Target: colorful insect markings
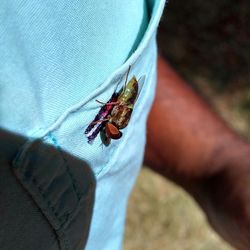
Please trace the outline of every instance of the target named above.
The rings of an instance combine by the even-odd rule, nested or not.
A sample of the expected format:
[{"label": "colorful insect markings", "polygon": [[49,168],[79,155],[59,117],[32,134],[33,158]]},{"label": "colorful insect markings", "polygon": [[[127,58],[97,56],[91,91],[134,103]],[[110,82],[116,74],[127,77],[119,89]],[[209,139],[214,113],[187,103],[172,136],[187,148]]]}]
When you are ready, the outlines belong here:
[{"label": "colorful insect markings", "polygon": [[117,99],[117,102],[115,103],[110,115],[108,116],[108,120],[105,125],[106,136],[107,138],[116,139],[120,139],[122,135],[122,132],[120,132],[120,129],[124,129],[128,124],[132,114],[135,102],[136,102],[138,94],[138,82],[135,76],[124,86],[124,87]]},{"label": "colorful insect markings", "polygon": [[95,117],[93,121],[89,124],[85,131],[86,136],[88,140],[88,143],[92,143],[98,134],[103,128],[105,125],[105,123],[103,122],[111,112],[113,108],[113,105],[109,105],[109,103],[111,103],[116,102],[119,95],[119,93],[115,92],[111,97],[107,103],[108,104],[103,105],[98,113]]},{"label": "colorful insect markings", "polygon": [[[125,86],[119,92],[115,92],[112,96],[108,102],[103,105],[93,121],[90,123],[85,132],[89,143],[92,143],[100,131],[101,139],[104,145],[108,146],[112,138],[116,140],[122,138],[122,133],[120,130],[125,128],[128,124],[130,120],[133,110],[136,101],[139,95],[139,83],[134,75],[128,83],[127,82],[128,75],[130,68],[129,69],[126,76]],[[142,82],[141,86],[142,88]]]}]

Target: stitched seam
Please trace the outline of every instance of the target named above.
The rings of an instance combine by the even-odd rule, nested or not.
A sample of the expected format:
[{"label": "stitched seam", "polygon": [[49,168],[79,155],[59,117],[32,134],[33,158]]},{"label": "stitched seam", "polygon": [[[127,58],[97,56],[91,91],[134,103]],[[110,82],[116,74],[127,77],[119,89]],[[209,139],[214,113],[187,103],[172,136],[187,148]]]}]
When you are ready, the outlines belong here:
[{"label": "stitched seam", "polygon": [[[27,151],[32,144],[32,143],[30,140],[22,145],[18,151],[14,160],[13,161],[13,166],[18,170],[23,173],[22,166],[21,168],[23,161],[24,163]],[[33,176],[31,176],[30,179],[31,181],[37,189],[38,193],[41,195],[46,202],[51,211],[52,211],[54,216],[61,222],[63,221],[57,217],[57,213],[54,213],[55,209],[55,207],[51,206],[48,197],[43,193],[43,189],[39,186],[36,184],[38,183],[37,179]],[[79,200],[82,195],[78,189],[77,189],[76,182],[71,173],[67,171],[68,174],[71,178],[71,183],[73,187],[74,191],[75,191]],[[25,176],[22,176],[22,181],[25,182],[29,180],[26,180]],[[69,217],[70,213],[69,212],[67,218],[66,216],[66,221],[63,222],[63,226],[66,222],[68,217]],[[64,161],[66,161],[62,155],[62,153],[63,152],[59,151]],[[67,164],[65,164],[66,166],[66,170],[69,169]],[[76,191],[74,188],[74,187],[78,190]],[[73,177],[73,181],[72,179]]]},{"label": "stitched seam", "polygon": [[[64,214],[67,215],[65,220],[64,218],[64,220],[58,217],[58,213],[54,211],[57,209],[53,206],[51,206],[51,202],[48,198],[48,196],[43,193],[43,189],[39,186],[36,184],[38,183],[36,178],[32,176],[29,180],[26,180],[25,176],[22,176],[22,181],[23,183],[30,182],[30,180],[35,188],[36,186],[36,192],[42,197],[45,202],[47,206],[47,208],[56,219],[60,222],[58,226],[60,226],[55,230],[57,231],[61,230],[61,229],[67,221],[68,217],[69,217],[70,213]],[[28,191],[30,192],[28,188],[27,186]]]},{"label": "stitched seam", "polygon": [[96,88],[97,89],[81,101],[72,106],[67,109],[60,115],[59,116],[55,122],[51,124],[48,128],[44,130],[42,134],[39,136],[44,137],[49,136],[52,132],[58,129],[68,117],[83,108],[87,103],[91,101],[97,96],[102,93],[106,89],[113,83],[117,82],[121,82],[124,76],[125,75],[121,73],[118,75],[113,75],[102,84]]},{"label": "stitched seam", "polygon": [[64,156],[62,152],[62,150],[59,144],[58,145],[58,141],[52,133],[50,132],[48,135],[48,136],[54,144],[58,150],[65,164],[66,171],[70,178],[71,183],[79,201],[81,198],[82,194],[74,177],[69,167],[68,161],[67,160]]},{"label": "stitched seam", "polygon": [[62,238],[64,245],[64,249],[66,250],[70,250],[70,243],[66,236],[65,237],[65,233],[62,233]]},{"label": "stitched seam", "polygon": [[[24,173],[20,167],[21,166],[19,166],[16,171],[16,175],[20,181],[21,183],[32,197],[35,202],[41,211],[48,220],[51,226],[55,231],[60,244],[60,248],[64,250],[70,250],[69,243],[69,241],[66,236],[64,232],[62,232],[62,229],[64,225],[67,221],[67,217],[63,223],[62,221],[58,216],[56,212],[54,207],[50,205],[50,201],[48,199],[47,201],[47,196],[42,192],[42,188],[38,186],[37,185],[37,180],[32,175],[31,179],[27,180],[27,178],[23,175]],[[32,187],[28,187],[30,186],[31,183],[35,188],[32,192]],[[45,201],[45,207],[41,204],[40,203]],[[19,161],[15,161],[14,164],[17,164],[16,165],[20,163]],[[63,241],[63,244],[60,242]]]}]

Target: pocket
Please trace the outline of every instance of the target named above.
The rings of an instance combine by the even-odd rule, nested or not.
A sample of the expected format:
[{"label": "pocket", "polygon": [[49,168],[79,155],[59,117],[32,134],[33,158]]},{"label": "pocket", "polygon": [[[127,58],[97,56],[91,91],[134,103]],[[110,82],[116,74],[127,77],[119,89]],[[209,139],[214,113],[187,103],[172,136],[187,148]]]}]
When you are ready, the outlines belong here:
[{"label": "pocket", "polygon": [[[55,123],[50,126],[46,131],[40,131],[38,137],[42,138],[44,142],[54,144],[77,157],[86,161],[91,167],[96,176],[100,176],[108,171],[108,169],[115,168],[113,162],[117,162],[118,154],[121,150],[122,145],[136,143],[136,138],[141,138],[138,148],[143,148],[145,141],[145,129],[146,117],[152,102],[154,94],[157,51],[156,46],[156,30],[165,4],[165,0],[155,0],[151,7],[151,18],[145,34],[137,48],[124,64],[109,76],[107,80],[80,102],[66,110],[58,119]],[[99,134],[92,144],[88,143],[84,132],[89,123],[93,120],[95,116],[98,112],[101,106],[95,100],[97,99],[106,103],[117,88],[119,89],[124,85],[126,73],[130,65],[131,67],[128,80],[134,75],[138,79],[145,75],[145,81],[137,101],[130,121],[127,127],[123,131],[123,137],[116,141],[112,140],[111,144],[107,147],[103,146]]]},{"label": "pocket", "polygon": [[[42,227],[41,233],[47,232],[49,228],[44,228],[44,224],[43,220],[36,219],[44,216],[55,234],[58,239],[60,245],[60,249],[78,249],[78,244],[82,250],[87,240],[94,202],[96,184],[94,176],[88,165],[81,160],[75,158],[49,145],[45,145],[41,140],[36,140],[31,142],[27,142],[16,155],[11,166],[14,174],[19,181],[22,187],[26,190],[28,195],[33,198],[27,202],[35,205],[31,207],[26,204],[30,211],[36,210],[33,216],[26,214],[26,217],[40,223],[32,226]],[[36,243],[33,240],[34,249],[51,249],[39,246],[35,247]]]}]

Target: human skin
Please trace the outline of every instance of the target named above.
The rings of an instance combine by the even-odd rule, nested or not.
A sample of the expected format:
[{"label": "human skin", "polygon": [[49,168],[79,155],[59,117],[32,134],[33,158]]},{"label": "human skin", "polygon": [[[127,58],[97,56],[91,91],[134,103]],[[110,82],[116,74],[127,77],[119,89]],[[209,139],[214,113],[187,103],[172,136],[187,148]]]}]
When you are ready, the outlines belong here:
[{"label": "human skin", "polygon": [[250,144],[230,129],[224,121],[186,84],[163,58],[159,57],[158,62],[158,84],[156,92],[156,97],[148,118],[147,143],[145,154],[145,164],[155,171],[167,178],[171,179],[184,188],[194,197],[206,214],[209,222],[216,231],[226,240],[239,250],[250,250]]}]

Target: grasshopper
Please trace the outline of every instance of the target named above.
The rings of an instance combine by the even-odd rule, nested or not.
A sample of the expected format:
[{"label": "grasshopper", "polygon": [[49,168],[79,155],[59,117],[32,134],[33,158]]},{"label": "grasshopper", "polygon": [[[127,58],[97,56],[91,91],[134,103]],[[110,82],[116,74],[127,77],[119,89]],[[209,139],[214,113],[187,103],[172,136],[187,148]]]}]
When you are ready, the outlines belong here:
[{"label": "grasshopper", "polygon": [[[120,130],[125,128],[128,124],[130,120],[133,110],[134,106],[139,95],[139,83],[136,78],[137,77],[133,76],[130,81],[126,83],[117,99],[117,101],[109,104],[114,106],[110,114],[107,118],[107,123],[106,121],[105,126],[102,130],[101,133],[101,137],[104,144],[105,145],[109,145],[111,139],[119,139],[122,137],[122,133]],[[142,84],[140,84],[140,87],[142,87]]]},{"label": "grasshopper", "polygon": [[[123,132],[119,131],[127,126],[131,117],[135,103],[139,95],[139,87],[138,81],[134,75],[128,83],[127,83],[129,71],[130,71],[130,66],[126,76],[125,85],[119,93],[114,93],[111,98],[107,103],[103,103],[99,101],[96,101],[100,103],[104,104],[92,123],[92,125],[90,124],[85,132],[90,130],[87,129],[95,124],[99,124],[98,129],[94,130],[92,127],[93,134],[87,132],[87,137],[91,142],[100,131],[101,138],[104,145],[109,146],[111,139],[119,139],[122,137],[122,133]],[[103,113],[102,109],[107,111],[104,116]],[[140,87],[142,87],[142,84],[140,84]]]}]

